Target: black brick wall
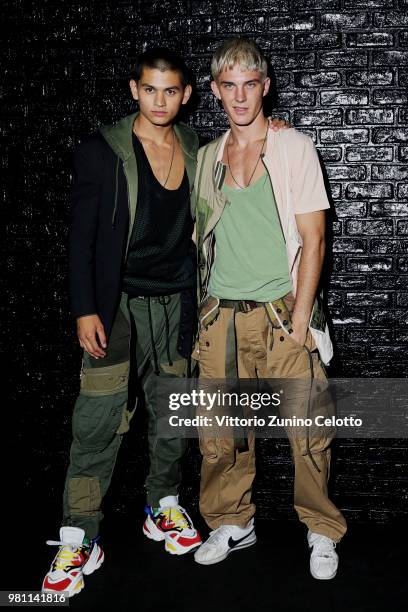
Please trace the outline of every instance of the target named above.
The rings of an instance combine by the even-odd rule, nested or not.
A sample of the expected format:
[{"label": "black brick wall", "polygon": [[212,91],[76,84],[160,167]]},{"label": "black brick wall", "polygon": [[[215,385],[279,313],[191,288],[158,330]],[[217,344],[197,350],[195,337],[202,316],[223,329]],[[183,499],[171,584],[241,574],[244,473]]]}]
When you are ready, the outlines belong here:
[{"label": "black brick wall", "polygon": [[[203,142],[220,134],[226,123],[209,90],[209,63],[212,51],[224,37],[243,34],[255,39],[267,53],[275,70],[279,96],[275,112],[312,137],[325,163],[334,210],[331,222],[333,240],[326,281],[336,343],[336,358],[330,373],[345,376],[405,376],[408,344],[408,291],[406,282],[408,267],[408,172],[406,164],[408,157],[408,0],[238,0],[110,1],[101,0],[28,2],[16,0],[2,3],[2,66],[6,78],[0,82],[3,106],[1,164],[3,177],[1,218],[7,234],[0,247],[6,262],[2,283],[1,338],[7,362],[13,364],[13,409],[18,418],[18,447],[25,461],[15,481],[32,499],[37,493],[51,502],[60,495],[70,436],[70,415],[77,388],[77,374],[80,357],[68,313],[66,276],[67,192],[70,182],[70,154],[74,145],[101,124],[110,122],[133,110],[125,78],[134,55],[147,45],[161,42],[182,51],[197,75],[199,105],[190,118]],[[397,440],[364,442],[338,441],[334,482],[337,501],[351,519],[382,521],[407,515],[407,442]],[[257,498],[261,516],[287,517],[291,498],[291,470],[287,443],[264,441],[260,443]],[[147,444],[135,426],[125,443],[110,500],[116,509],[130,508],[140,502]],[[184,486],[196,496],[198,457],[194,449],[189,455]]]}]

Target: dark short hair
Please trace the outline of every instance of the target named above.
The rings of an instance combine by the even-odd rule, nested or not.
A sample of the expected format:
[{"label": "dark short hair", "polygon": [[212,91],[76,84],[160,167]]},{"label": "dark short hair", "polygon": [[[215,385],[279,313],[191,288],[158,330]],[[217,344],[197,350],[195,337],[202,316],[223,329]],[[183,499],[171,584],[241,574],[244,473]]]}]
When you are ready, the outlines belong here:
[{"label": "dark short hair", "polygon": [[183,86],[184,87],[191,82],[190,72],[182,57],[175,52],[165,47],[155,47],[146,51],[138,56],[129,78],[139,81],[143,70],[145,68],[157,69],[163,72],[167,70],[178,72]]}]

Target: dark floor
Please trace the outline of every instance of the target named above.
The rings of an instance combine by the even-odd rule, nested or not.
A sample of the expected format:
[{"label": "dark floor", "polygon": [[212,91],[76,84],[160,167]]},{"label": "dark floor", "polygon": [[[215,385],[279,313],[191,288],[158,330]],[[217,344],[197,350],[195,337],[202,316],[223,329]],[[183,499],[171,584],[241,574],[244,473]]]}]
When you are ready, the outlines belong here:
[{"label": "dark floor", "polygon": [[[353,524],[338,549],[340,560],[338,575],[331,581],[316,581],[309,574],[305,530],[297,521],[285,523],[258,521],[256,525],[258,540],[256,545],[248,549],[235,552],[224,562],[211,566],[201,566],[195,563],[192,554],[175,558],[164,551],[163,544],[147,540],[141,532],[142,514],[132,521],[128,515],[118,515],[105,517],[103,542],[105,553],[105,562],[101,569],[86,578],[86,589],[70,600],[70,609],[157,612],[179,611],[234,612],[243,610],[277,612],[397,612],[407,610],[408,592],[406,553],[407,535],[403,526]],[[21,533],[21,545],[17,542],[7,549],[15,558],[6,563],[3,555],[2,584],[1,589],[38,590],[44,574],[57,548],[45,545],[46,539],[58,539],[58,530],[50,530],[50,523],[46,516],[37,521],[32,515],[25,534]],[[195,523],[206,533],[198,517],[194,516]]]}]

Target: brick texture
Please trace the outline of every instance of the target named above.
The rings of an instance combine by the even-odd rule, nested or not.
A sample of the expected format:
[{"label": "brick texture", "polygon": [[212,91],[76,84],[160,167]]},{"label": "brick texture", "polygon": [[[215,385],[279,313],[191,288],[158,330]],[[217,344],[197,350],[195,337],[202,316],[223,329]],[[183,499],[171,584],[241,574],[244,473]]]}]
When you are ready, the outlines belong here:
[{"label": "brick texture", "polygon": [[[26,487],[49,502],[60,495],[70,433],[70,416],[78,385],[77,378],[80,356],[68,310],[66,274],[67,196],[71,177],[70,154],[75,144],[103,123],[110,123],[133,109],[125,78],[135,54],[153,43],[169,45],[183,52],[197,76],[198,99],[187,120],[197,128],[202,142],[219,135],[227,123],[209,93],[209,64],[212,51],[224,38],[243,34],[261,43],[271,60],[279,88],[274,114],[289,119],[293,125],[313,138],[324,162],[332,204],[329,274],[325,279],[337,351],[329,373],[338,376],[406,376],[407,360],[408,186],[408,117],[407,113],[408,53],[407,46],[408,2],[393,0],[261,0],[246,2],[242,0],[112,1],[81,0],[76,3],[3,1],[3,68],[5,77],[0,85],[3,106],[1,164],[3,176],[1,218],[7,234],[0,247],[6,263],[1,288],[3,297],[1,334],[5,351],[14,339],[13,357],[14,403],[25,408],[19,431],[36,436],[34,464],[38,473],[50,474],[46,482],[27,469],[23,476]],[[386,521],[395,516],[406,516],[407,478],[408,446],[402,441],[341,441],[337,443],[336,499],[350,519]],[[291,512],[290,462],[287,443],[261,442],[258,499],[260,516],[282,518]],[[118,469],[122,475],[111,494],[111,502],[120,510],[140,502],[146,470],[146,439],[134,429],[126,441]],[[194,447],[187,459],[184,489],[196,498],[199,457]],[[391,478],[396,495],[390,495],[386,487]]]}]

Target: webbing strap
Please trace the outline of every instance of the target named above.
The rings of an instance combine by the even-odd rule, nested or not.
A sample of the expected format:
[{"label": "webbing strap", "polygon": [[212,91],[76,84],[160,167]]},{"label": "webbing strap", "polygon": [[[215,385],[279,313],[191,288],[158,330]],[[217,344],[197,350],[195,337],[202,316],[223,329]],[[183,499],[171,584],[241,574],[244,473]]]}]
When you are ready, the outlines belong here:
[{"label": "webbing strap", "polygon": [[[231,311],[231,316],[228,323],[226,338],[225,375],[226,379],[236,379],[238,382],[237,346],[236,331],[236,323],[235,319],[236,315],[236,308],[234,307]],[[240,452],[244,452],[249,450],[247,437],[240,437],[234,436],[234,448]]]},{"label": "webbing strap", "polygon": [[231,316],[228,323],[226,338],[226,346],[225,369],[225,377],[228,379],[238,379],[237,356],[237,344],[235,322],[236,311],[234,307],[231,311]]}]

